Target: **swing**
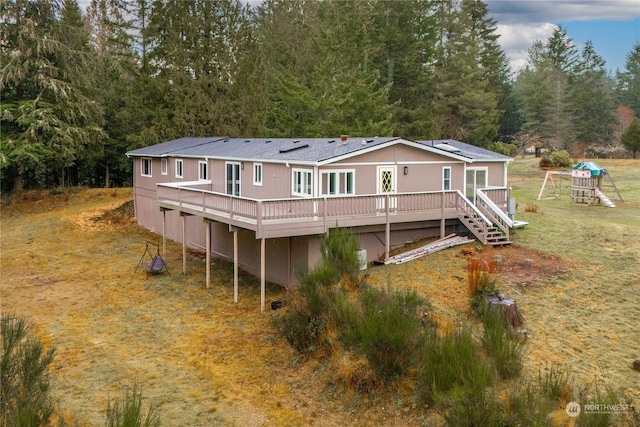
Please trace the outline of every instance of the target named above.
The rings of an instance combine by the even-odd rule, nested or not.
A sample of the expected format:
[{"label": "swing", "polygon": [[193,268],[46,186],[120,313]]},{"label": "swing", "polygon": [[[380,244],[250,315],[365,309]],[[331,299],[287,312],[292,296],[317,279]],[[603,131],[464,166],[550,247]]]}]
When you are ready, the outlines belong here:
[{"label": "swing", "polygon": [[[163,258],[161,257],[159,249],[159,245],[147,241],[146,244],[145,251],[140,260],[134,272],[137,272],[137,269],[142,266],[147,272],[147,274],[159,274],[165,272],[170,275],[169,271]],[[156,250],[154,255],[150,249],[150,246],[154,246]],[[147,264],[146,260],[150,260]]]}]

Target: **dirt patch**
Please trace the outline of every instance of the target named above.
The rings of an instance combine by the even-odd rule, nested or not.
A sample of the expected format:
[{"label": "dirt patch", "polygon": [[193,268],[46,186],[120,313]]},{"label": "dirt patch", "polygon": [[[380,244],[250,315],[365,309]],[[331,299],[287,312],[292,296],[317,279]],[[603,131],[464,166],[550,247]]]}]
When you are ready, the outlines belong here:
[{"label": "dirt patch", "polygon": [[552,254],[516,245],[512,245],[501,247],[491,247],[483,248],[473,255],[488,262],[492,262],[495,266],[495,274],[500,277],[503,281],[514,285],[527,286],[551,277],[555,277],[567,273],[577,266],[577,262],[563,259]]}]

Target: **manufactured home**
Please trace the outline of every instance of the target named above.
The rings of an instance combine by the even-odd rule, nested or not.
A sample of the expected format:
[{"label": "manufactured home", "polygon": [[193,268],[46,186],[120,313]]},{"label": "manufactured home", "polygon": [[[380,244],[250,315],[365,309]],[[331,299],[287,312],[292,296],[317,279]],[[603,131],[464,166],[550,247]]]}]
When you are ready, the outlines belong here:
[{"label": "manufactured home", "polygon": [[206,281],[209,286],[209,256],[223,257],[234,262],[236,300],[238,267],[261,278],[262,286],[262,307],[264,311],[264,281],[270,281],[287,287],[296,285],[296,272],[309,270],[319,262],[321,237],[332,227],[348,227],[359,237],[363,263],[387,258],[391,249],[422,238],[440,236],[455,232],[470,234],[484,245],[508,245],[510,229],[524,224],[513,219],[514,204],[507,186],[507,166],[511,158],[485,149],[454,140],[414,141],[397,137],[356,138],[343,135],[336,138],[231,138],[227,137],[183,138],[131,151],[126,154],[133,159],[135,215],[139,224],[183,245],[183,261],[188,247],[199,249],[207,253]]}]

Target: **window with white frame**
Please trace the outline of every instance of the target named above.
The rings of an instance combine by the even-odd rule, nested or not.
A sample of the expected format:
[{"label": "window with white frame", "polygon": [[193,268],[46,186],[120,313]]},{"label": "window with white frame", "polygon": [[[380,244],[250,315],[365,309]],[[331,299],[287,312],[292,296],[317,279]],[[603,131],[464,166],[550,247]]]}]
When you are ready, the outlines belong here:
[{"label": "window with white frame", "polygon": [[303,169],[293,169],[293,183],[292,194],[300,196],[313,196],[313,188],[312,171]]},{"label": "window with white frame", "polygon": [[443,167],[442,172],[443,170],[442,174],[443,190],[451,190],[451,167]]},{"label": "window with white frame", "polygon": [[183,160],[179,159],[176,159],[175,164],[175,177],[178,178],[183,178]]},{"label": "window with white frame", "polygon": [[263,181],[263,168],[262,163],[253,163],[253,184],[259,186],[261,186]]},{"label": "window with white frame", "polygon": [[199,169],[199,175],[198,173],[199,180],[207,180],[208,178],[208,163],[205,161],[199,161],[198,165]]},{"label": "window with white frame", "polygon": [[167,175],[167,159],[161,159],[161,174],[163,175]]},{"label": "window with white frame", "polygon": [[351,170],[347,171],[330,171],[321,173],[321,195],[354,195],[354,182],[355,172]]},{"label": "window with white frame", "polygon": [[142,176],[151,177],[152,175],[152,162],[150,158],[142,158],[141,161],[141,174]]}]

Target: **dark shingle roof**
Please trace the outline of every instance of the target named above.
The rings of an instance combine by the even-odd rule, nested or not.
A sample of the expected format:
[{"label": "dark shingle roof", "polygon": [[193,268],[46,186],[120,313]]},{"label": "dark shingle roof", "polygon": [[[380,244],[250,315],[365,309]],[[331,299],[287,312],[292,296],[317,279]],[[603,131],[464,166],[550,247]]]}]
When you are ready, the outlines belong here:
[{"label": "dark shingle roof", "polygon": [[454,140],[432,140],[426,141],[417,141],[418,143],[441,151],[455,154],[469,159],[474,161],[493,160],[507,161],[511,159],[511,157],[480,147]]},{"label": "dark shingle roof", "polygon": [[157,144],[130,151],[125,154],[128,156],[155,157],[162,157],[174,154],[175,153],[179,153],[183,150],[205,144],[207,144],[226,138],[223,136],[216,136],[212,137],[186,137]]},{"label": "dark shingle roof", "polygon": [[[339,138],[243,138],[212,137],[208,138],[183,138],[131,151],[126,155],[140,157],[181,157],[214,158],[236,160],[314,163],[329,162],[334,159],[355,154],[355,153],[398,141],[407,141],[396,137],[376,137],[372,138],[350,137],[344,141]],[[479,147],[453,140],[437,140],[427,141],[406,142],[420,145],[429,151],[471,162],[480,160],[509,161],[509,157]]]}]

